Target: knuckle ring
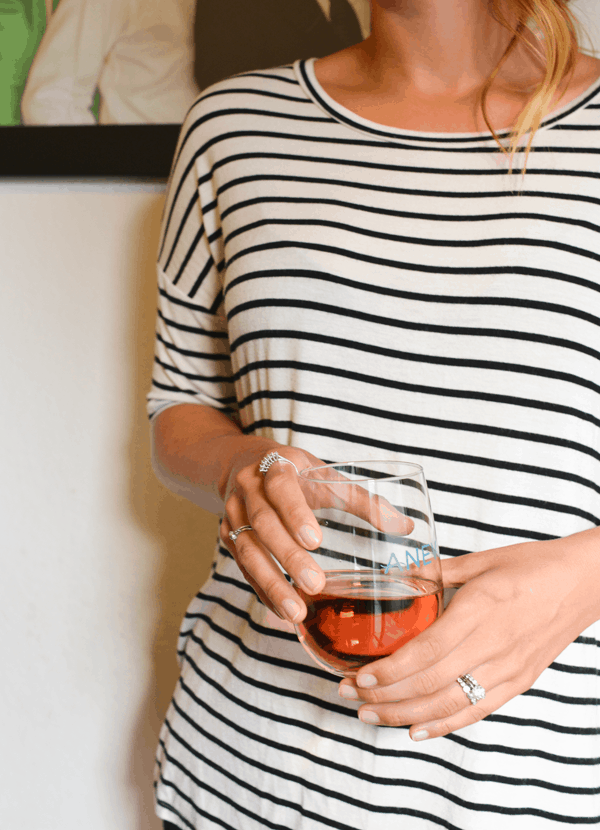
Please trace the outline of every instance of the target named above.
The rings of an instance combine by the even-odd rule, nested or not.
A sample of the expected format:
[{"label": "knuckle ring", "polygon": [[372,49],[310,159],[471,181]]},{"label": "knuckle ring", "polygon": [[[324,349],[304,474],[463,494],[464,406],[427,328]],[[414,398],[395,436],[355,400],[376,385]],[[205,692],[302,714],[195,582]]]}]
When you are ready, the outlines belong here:
[{"label": "knuckle ring", "polygon": [[478,701],[483,700],[486,695],[485,689],[475,680],[471,674],[466,674],[459,677],[456,682],[459,684],[472,705],[476,705]]},{"label": "knuckle ring", "polygon": [[290,464],[295,468],[297,474],[299,472],[295,464],[290,460],[280,455],[277,451],[273,451],[264,456],[260,462],[259,466],[259,470],[264,476],[273,464],[280,462]]},{"label": "knuckle ring", "polygon": [[233,531],[230,531],[228,535],[232,542],[236,542],[238,535],[244,531],[250,530],[254,529],[249,525],[243,525]]}]

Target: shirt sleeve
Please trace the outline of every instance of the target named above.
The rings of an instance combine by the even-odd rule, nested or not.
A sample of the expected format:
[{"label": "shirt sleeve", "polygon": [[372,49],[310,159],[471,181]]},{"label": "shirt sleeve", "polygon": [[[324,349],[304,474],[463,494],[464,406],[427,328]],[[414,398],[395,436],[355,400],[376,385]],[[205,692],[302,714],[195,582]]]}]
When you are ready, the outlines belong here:
[{"label": "shirt sleeve", "polygon": [[182,129],[169,182],[164,210],[157,268],[158,280],[158,303],[155,356],[151,391],[148,396],[148,411],[151,417],[164,402],[203,404],[222,410],[237,420],[237,403],[233,384],[226,318],[223,305],[222,275],[224,270],[221,230],[208,162],[197,144],[202,140],[197,102],[188,115]]}]

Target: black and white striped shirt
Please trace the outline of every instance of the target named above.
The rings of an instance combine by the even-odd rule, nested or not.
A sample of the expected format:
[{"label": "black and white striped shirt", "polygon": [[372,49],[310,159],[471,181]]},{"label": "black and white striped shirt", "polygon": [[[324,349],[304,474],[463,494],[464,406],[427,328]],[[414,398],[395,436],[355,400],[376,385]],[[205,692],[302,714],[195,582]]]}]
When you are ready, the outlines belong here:
[{"label": "black and white striped shirt", "polygon": [[[149,405],[151,415],[166,402],[195,402],[220,408],[239,419],[244,430],[306,449],[327,462],[361,458],[407,458],[422,463],[429,481],[442,555],[568,535],[600,524],[600,83],[546,119],[534,142],[526,178],[507,175],[508,161],[489,134],[429,134],[382,126],[354,114],[331,99],[316,81],[311,60],[296,65],[239,75],[210,87],[193,106],[182,129],[165,208],[158,272],[160,295],[155,372]],[[243,830],[389,830],[421,828],[538,830],[567,824],[600,825],[600,624],[589,628],[522,694],[480,723],[422,745],[411,742],[406,729],[373,728],[356,719],[356,706],[337,697],[337,680],[312,664],[293,634],[274,628],[226,550],[219,549],[210,578],[194,600],[182,625],[179,647],[182,674],[162,731],[157,764],[158,814],[184,828]]]}]

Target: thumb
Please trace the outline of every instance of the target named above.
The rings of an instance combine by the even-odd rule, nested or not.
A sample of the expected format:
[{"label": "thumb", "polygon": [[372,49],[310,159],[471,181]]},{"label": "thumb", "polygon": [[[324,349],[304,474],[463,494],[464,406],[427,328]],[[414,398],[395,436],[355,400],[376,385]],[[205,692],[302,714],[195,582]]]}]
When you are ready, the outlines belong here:
[{"label": "thumb", "polygon": [[450,558],[446,558],[441,560],[443,583],[445,587],[459,587],[474,578],[491,569],[494,565],[494,550],[473,552]]}]

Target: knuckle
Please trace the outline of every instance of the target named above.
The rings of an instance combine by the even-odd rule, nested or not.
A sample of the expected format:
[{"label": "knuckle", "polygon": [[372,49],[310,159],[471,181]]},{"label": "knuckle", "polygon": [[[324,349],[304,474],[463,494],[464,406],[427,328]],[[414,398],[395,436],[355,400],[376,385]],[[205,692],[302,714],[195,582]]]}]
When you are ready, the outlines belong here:
[{"label": "knuckle", "polygon": [[294,573],[299,574],[310,562],[307,558],[306,552],[300,548],[290,538],[290,543],[282,550],[278,552],[278,558],[287,571],[292,574]]},{"label": "knuckle", "polygon": [[439,679],[434,672],[424,672],[414,679],[414,689],[416,694],[420,696],[429,696],[439,689],[440,686]]},{"label": "knuckle", "polygon": [[490,713],[478,705],[469,705],[468,717],[469,719],[469,724],[473,724],[482,720]]},{"label": "knuckle", "polygon": [[252,508],[249,514],[249,524],[261,535],[273,526],[275,515],[272,509],[266,505],[258,505]]},{"label": "knuckle", "polygon": [[422,639],[419,643],[420,655],[423,661],[430,664],[436,663],[443,654],[443,650],[440,641],[431,632],[427,632],[427,636]]},{"label": "knuckle", "polygon": [[390,708],[380,713],[381,723],[393,727],[397,727],[405,725],[405,720],[400,715],[398,711],[394,708]]},{"label": "knuckle", "polygon": [[[251,541],[247,534],[241,534],[234,546],[236,551],[236,559],[243,563],[243,567],[250,573],[255,574],[262,558],[262,554]],[[245,540],[241,537],[245,535]]]},{"label": "knuckle", "polygon": [[252,465],[243,467],[236,471],[234,478],[234,485],[242,489],[245,489],[251,479],[252,480],[254,478],[255,472]]},{"label": "knuckle", "polygon": [[224,503],[225,511],[226,515],[229,516],[235,513],[238,507],[239,503],[239,497],[234,493],[230,493],[226,498]]},{"label": "knuckle", "polygon": [[447,719],[453,716],[463,708],[461,703],[455,701],[449,697],[445,697],[437,703],[437,708],[440,713],[441,718],[445,721]]}]

